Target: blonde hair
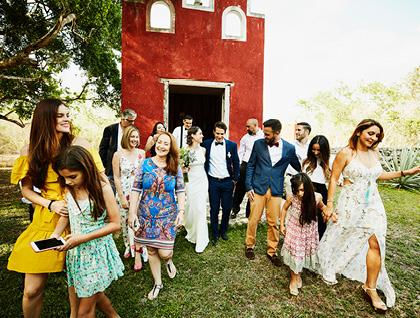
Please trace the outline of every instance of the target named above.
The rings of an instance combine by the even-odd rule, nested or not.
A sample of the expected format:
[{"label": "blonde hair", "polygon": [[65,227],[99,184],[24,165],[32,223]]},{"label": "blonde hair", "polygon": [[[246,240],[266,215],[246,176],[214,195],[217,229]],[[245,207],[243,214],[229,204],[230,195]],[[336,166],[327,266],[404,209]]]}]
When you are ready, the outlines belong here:
[{"label": "blonde hair", "polygon": [[124,149],[130,149],[130,142],[129,140],[132,132],[136,130],[139,135],[139,140],[140,138],[140,133],[138,128],[134,126],[130,126],[126,128],[125,127],[121,141],[121,147]]}]

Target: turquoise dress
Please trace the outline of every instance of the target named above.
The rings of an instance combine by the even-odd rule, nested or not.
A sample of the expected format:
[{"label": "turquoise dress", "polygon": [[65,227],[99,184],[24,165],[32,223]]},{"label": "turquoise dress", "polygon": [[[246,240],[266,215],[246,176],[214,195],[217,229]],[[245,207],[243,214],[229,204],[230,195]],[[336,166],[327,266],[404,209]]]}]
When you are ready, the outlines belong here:
[{"label": "turquoise dress", "polygon": [[[124,267],[111,234],[83,243],[78,246],[71,249],[67,252],[66,261],[68,285],[75,287],[76,293],[79,298],[89,297],[99,292],[103,292],[112,282],[122,276]],[[72,234],[84,234],[92,232],[105,226],[106,212],[95,221],[91,214],[89,200],[78,200],[79,208],[72,195],[67,192],[66,197],[68,206],[70,225]]]}]

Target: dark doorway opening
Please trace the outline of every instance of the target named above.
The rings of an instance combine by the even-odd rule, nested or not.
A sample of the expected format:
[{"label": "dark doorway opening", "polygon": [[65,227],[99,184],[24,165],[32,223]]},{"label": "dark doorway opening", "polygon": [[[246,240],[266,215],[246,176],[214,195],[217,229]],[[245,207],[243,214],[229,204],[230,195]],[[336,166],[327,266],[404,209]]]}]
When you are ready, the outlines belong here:
[{"label": "dark doorway opening", "polygon": [[213,138],[213,126],[217,121],[221,121],[223,116],[222,112],[222,108],[224,93],[224,89],[220,88],[169,85],[169,112],[168,117],[169,131],[172,132],[175,127],[182,125],[182,119],[185,114],[190,114],[193,118],[193,126],[198,126],[203,130],[204,139]]}]

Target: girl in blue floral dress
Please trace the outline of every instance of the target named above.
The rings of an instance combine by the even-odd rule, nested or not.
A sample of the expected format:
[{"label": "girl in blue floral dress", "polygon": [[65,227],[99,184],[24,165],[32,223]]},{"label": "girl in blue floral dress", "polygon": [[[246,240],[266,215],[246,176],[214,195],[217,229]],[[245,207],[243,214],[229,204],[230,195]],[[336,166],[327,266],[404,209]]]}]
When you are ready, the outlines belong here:
[{"label": "girl in blue floral dress", "polygon": [[66,243],[58,250],[68,250],[66,257],[67,278],[70,288],[74,288],[79,299],[78,316],[94,316],[96,304],[100,303],[101,310],[109,317],[119,317],[112,306],[104,291],[112,282],[122,276],[124,267],[113,239],[111,233],[120,230],[120,222],[118,209],[111,186],[102,180],[95,166],[91,155],[83,148],[79,146],[71,146],[59,155],[54,165],[54,169],[60,176],[59,181],[66,190],[66,197],[69,218],[61,217],[52,236],[58,237],[63,231],[70,221],[71,234],[65,237]]}]

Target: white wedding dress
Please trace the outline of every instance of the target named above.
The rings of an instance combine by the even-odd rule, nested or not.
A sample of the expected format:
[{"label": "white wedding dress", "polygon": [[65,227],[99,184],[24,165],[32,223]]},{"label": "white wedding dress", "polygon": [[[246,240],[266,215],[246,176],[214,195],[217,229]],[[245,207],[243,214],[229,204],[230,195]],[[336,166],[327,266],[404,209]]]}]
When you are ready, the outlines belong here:
[{"label": "white wedding dress", "polygon": [[396,297],[385,267],[385,247],[387,224],[387,219],[384,207],[378,191],[376,180],[382,172],[382,168],[379,162],[370,168],[362,164],[356,157],[343,170],[343,178],[348,180],[352,183],[343,186],[338,201],[336,210],[338,217],[338,223],[329,222],[325,233],[320,243],[318,253],[320,264],[320,272],[325,281],[332,284],[336,283],[336,274],[341,274],[353,280],[365,282],[367,273],[366,268],[366,256],[368,248],[368,239],[375,234],[380,247],[381,259],[381,267],[377,282],[377,288],[383,291],[386,298],[386,303],[388,307],[394,306]]},{"label": "white wedding dress", "polygon": [[207,219],[208,180],[204,169],[205,155],[205,148],[199,147],[196,149],[190,149],[190,169],[188,173],[188,181],[186,188],[186,196],[187,194],[185,217],[185,227],[187,231],[186,239],[192,243],[196,244],[195,249],[197,253],[203,252],[209,242]]}]

